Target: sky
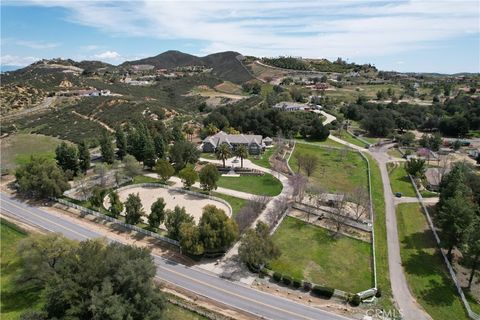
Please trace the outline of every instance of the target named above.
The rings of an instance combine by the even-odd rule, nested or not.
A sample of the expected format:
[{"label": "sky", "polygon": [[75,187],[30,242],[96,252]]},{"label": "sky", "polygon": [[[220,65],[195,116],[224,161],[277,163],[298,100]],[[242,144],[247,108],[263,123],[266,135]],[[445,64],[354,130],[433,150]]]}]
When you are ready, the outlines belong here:
[{"label": "sky", "polygon": [[99,60],[114,64],[155,55],[168,50],[177,50],[201,56],[222,51],[236,51],[245,55],[264,56],[295,56],[334,59],[341,57],[350,62],[374,64],[379,69],[406,72],[436,72],[441,73],[480,72],[480,0],[411,0],[381,1],[375,0],[325,1],[171,1],[129,1],[41,0],[25,1],[1,0],[1,70],[24,66],[43,58],[70,58],[76,60]]}]

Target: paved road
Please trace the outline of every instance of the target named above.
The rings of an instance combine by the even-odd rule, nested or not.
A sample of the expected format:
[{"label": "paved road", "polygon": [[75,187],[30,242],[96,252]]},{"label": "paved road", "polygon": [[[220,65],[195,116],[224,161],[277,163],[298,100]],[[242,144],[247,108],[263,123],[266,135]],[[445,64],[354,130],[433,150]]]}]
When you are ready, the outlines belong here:
[{"label": "paved road", "polygon": [[[261,292],[240,284],[228,281],[204,272],[170,261],[156,255],[152,255],[157,268],[157,278],[172,283],[197,294],[262,317],[266,319],[291,320],[344,320],[348,318],[294,302],[286,299]],[[26,222],[43,228],[52,232],[59,232],[72,239],[81,240],[106,236],[89,230],[70,221],[66,218],[62,218],[34,207],[26,205],[0,192],[1,211],[14,216]]]},{"label": "paved road", "polygon": [[419,306],[410,291],[404,272],[401,259],[395,207],[395,201],[391,187],[387,168],[386,164],[389,157],[386,152],[389,146],[387,145],[380,148],[372,149],[371,154],[379,164],[382,180],[385,200],[386,218],[386,223],[388,250],[388,255],[390,278],[392,290],[394,298],[398,305],[401,313],[405,319],[424,320],[431,319],[429,315]]}]

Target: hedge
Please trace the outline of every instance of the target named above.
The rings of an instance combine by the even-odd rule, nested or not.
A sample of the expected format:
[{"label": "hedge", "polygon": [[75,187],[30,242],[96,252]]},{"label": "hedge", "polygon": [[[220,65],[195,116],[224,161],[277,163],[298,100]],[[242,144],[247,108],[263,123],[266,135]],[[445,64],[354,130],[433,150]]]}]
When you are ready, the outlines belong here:
[{"label": "hedge", "polygon": [[381,288],[377,288],[377,290],[375,296],[375,297],[379,298],[383,295],[382,294]]},{"label": "hedge", "polygon": [[292,282],[292,278],[289,276],[283,276],[283,280],[282,278],[284,284],[286,285],[290,285]]},{"label": "hedge", "polygon": [[302,285],[302,280],[297,279],[293,279],[293,287],[296,288],[300,288]]},{"label": "hedge", "polygon": [[350,304],[353,306],[359,306],[361,302],[361,299],[359,295],[357,294],[353,295],[350,299]]},{"label": "hedge", "polygon": [[303,286],[304,290],[309,291],[312,289],[312,283],[310,282],[304,281]]},{"label": "hedge", "polygon": [[277,272],[274,272],[273,277],[273,278],[276,282],[280,282],[282,278],[282,274]]},{"label": "hedge", "polygon": [[326,298],[328,299],[332,297],[334,292],[334,289],[329,287],[322,287],[324,286],[315,285],[312,290],[312,293],[317,296]]}]

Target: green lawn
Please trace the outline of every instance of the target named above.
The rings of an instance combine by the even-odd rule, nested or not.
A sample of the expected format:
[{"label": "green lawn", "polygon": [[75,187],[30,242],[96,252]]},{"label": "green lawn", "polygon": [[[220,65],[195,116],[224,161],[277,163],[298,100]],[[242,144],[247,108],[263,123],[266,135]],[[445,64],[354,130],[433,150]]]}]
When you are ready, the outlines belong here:
[{"label": "green lawn", "polygon": [[163,318],[161,319],[170,320],[207,320],[208,318],[201,316],[196,313],[171,303],[167,302],[166,304],[166,308],[164,311]]},{"label": "green lawn", "polygon": [[344,145],[330,139],[326,139],[325,141],[318,141],[307,139],[300,138],[296,138],[297,144],[298,145],[302,143],[310,145],[324,146],[329,147],[333,147],[342,148],[346,147]]},{"label": "green lawn", "polygon": [[232,208],[233,212],[233,216],[235,216],[239,211],[247,202],[248,200],[243,199],[235,197],[221,193],[217,192],[212,192],[211,195],[222,199],[228,202]]},{"label": "green lawn", "polygon": [[290,159],[290,165],[293,171],[297,171],[298,167],[295,154],[312,154],[318,156],[319,163],[314,173],[309,179],[310,183],[320,186],[329,192],[340,192],[351,193],[358,187],[368,188],[367,173],[367,166],[365,162],[357,152],[342,150],[323,148],[317,146],[301,144],[297,144],[295,148],[294,153]]},{"label": "green lawn", "polygon": [[365,242],[346,237],[334,239],[328,230],[307,223],[292,217],[287,216],[273,235],[273,239],[280,249],[282,255],[270,263],[271,269],[299,279],[303,279],[349,292],[358,292],[372,287],[373,283],[371,264],[371,245]]},{"label": "green lawn", "polygon": [[397,217],[399,237],[401,244],[401,252],[402,262],[410,288],[417,300],[430,315],[434,320],[467,319],[468,318],[452,281],[448,274],[446,267],[437,246],[432,233],[429,228],[425,217],[418,204],[400,204],[397,209]]},{"label": "green lawn", "polygon": [[399,158],[403,158],[403,154],[396,148],[392,148],[387,151],[388,155],[390,155],[392,157]]},{"label": "green lawn", "polygon": [[388,259],[388,253],[386,227],[385,207],[383,187],[380,170],[375,160],[368,154],[366,156],[369,160],[371,171],[371,182],[374,215],[375,247],[377,268],[377,285],[382,291],[382,296],[378,302],[378,306],[386,310],[392,310],[394,307],[392,301],[392,293],[390,281]]},{"label": "green lawn", "polygon": [[16,255],[16,248],[20,240],[28,236],[12,224],[2,219],[0,221],[1,257],[1,276],[0,274],[1,309],[0,318],[3,320],[9,320],[18,319],[23,312],[29,309],[39,309],[41,305],[41,301],[40,290],[35,287],[28,287],[20,289],[14,282],[17,270],[19,266],[19,261]]},{"label": "green lawn", "polygon": [[53,159],[55,156],[55,150],[62,140],[52,137],[34,134],[19,133],[3,139],[1,143],[1,166],[2,170],[6,169],[10,170],[14,169],[16,165],[26,163],[32,154],[48,157]]},{"label": "green lawn", "polygon": [[218,186],[230,189],[249,193],[257,195],[261,195],[274,196],[278,195],[282,190],[282,185],[280,181],[276,178],[271,175],[266,173],[262,176],[257,176],[243,175],[239,177],[227,177],[221,176],[217,184]]},{"label": "green lawn", "polygon": [[403,163],[397,164],[389,163],[387,168],[388,168],[391,186],[393,193],[401,192],[403,196],[410,197],[417,197],[413,186],[404,167]]},{"label": "green lawn", "polygon": [[277,148],[277,146],[274,146],[274,147],[267,149],[266,149],[264,153],[260,155],[260,159],[256,159],[256,156],[249,156],[249,160],[251,160],[251,162],[257,165],[267,168],[271,168],[269,161],[269,159]]},{"label": "green lawn", "polygon": [[349,133],[345,131],[343,131],[340,133],[336,132],[338,131],[333,131],[334,136],[335,136],[345,141],[363,148],[367,147],[366,146],[366,144],[353,136]]},{"label": "green lawn", "polygon": [[211,159],[212,160],[216,160],[217,158],[216,159],[216,154],[214,153],[210,153],[202,152],[200,155],[201,158]]},{"label": "green lawn", "polygon": [[430,191],[428,190],[421,190],[420,193],[422,196],[424,198],[439,197],[439,193]]}]

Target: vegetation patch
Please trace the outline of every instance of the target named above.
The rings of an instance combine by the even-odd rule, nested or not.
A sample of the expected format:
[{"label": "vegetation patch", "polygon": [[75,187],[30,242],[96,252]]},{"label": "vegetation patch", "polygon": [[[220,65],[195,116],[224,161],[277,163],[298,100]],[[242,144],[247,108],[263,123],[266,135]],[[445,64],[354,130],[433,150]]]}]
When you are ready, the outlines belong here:
[{"label": "vegetation patch", "polygon": [[269,265],[271,269],[284,275],[288,275],[296,279],[303,279],[318,284],[328,286],[349,292],[358,292],[372,287],[371,252],[371,246],[367,243],[347,237],[334,239],[328,230],[321,228],[287,216],[273,236],[273,241],[278,247],[281,253],[280,257],[272,261]]},{"label": "vegetation patch", "polygon": [[275,196],[279,194],[282,190],[282,185],[280,181],[276,178],[270,174],[267,173],[261,176],[251,175],[243,175],[239,177],[228,177],[222,176],[218,181],[217,186],[253,194],[258,195]]},{"label": "vegetation patch", "polygon": [[390,163],[388,165],[388,169],[390,180],[391,186],[393,193],[402,192],[402,196],[411,197],[417,197],[413,186],[403,164],[402,163],[398,164]]},{"label": "vegetation patch", "polygon": [[449,275],[442,257],[434,240],[433,234],[429,228],[425,217],[418,204],[400,204],[397,209],[397,216],[399,237],[401,244],[401,255],[402,261],[410,289],[418,301],[434,320],[461,319],[468,319],[460,299],[457,293],[452,280]]}]

